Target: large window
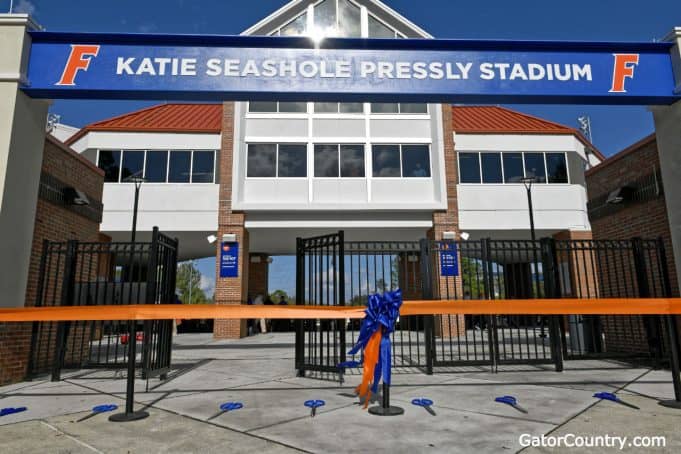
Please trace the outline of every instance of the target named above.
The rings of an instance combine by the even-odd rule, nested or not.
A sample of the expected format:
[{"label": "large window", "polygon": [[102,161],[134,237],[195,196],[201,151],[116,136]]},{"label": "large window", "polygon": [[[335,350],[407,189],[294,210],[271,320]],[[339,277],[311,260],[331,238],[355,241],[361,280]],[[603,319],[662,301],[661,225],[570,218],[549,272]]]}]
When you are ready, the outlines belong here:
[{"label": "large window", "polygon": [[100,150],[98,154],[98,167],[105,172],[105,182],[118,182],[120,175],[120,165],[121,151],[117,150]]},{"label": "large window", "polygon": [[314,105],[314,113],[332,113],[330,114],[338,113],[363,113],[364,110],[363,103],[345,103],[329,102],[325,103],[321,102],[315,102]]},{"label": "large window", "polygon": [[148,183],[213,183],[215,179],[215,150],[99,150],[98,157],[98,166],[105,170],[105,182],[126,182],[133,176],[143,176]]},{"label": "large window", "polygon": [[349,0],[324,0],[314,6],[314,28],[326,36],[331,37],[335,36],[342,37],[361,37],[361,11],[359,7]]},{"label": "large window", "polygon": [[307,146],[303,144],[248,144],[247,171],[248,178],[305,178],[307,175]]},{"label": "large window", "polygon": [[373,177],[392,177],[419,178],[430,177],[431,174],[430,167],[429,145],[372,145]]},{"label": "large window", "polygon": [[314,176],[318,178],[361,178],[365,177],[364,145],[358,144],[316,144],[314,147]]},{"label": "large window", "polygon": [[458,156],[460,183],[488,183],[492,184],[507,183],[521,183],[524,177],[534,178],[536,183],[569,183],[566,153],[510,152],[506,153],[478,152],[459,152]]},{"label": "large window", "polygon": [[401,103],[371,103],[371,113],[376,114],[428,114],[428,108],[427,104]]},{"label": "large window", "polygon": [[382,22],[370,15],[369,16],[369,38],[383,38],[388,39],[401,38],[402,36],[397,32]]},{"label": "large window", "polygon": [[249,104],[249,112],[254,113],[307,113],[307,102],[286,102],[264,101],[251,101]]}]

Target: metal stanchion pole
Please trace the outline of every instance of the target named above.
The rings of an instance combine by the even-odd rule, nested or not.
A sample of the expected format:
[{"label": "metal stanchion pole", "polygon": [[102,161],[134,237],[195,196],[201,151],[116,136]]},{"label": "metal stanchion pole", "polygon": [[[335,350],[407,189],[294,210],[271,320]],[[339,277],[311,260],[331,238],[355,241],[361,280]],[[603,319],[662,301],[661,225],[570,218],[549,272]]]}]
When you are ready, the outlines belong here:
[{"label": "metal stanchion pole", "polygon": [[129,422],[143,419],[149,416],[149,413],[143,410],[134,412],[134,397],[136,354],[136,320],[129,321],[128,348],[128,362],[125,412],[116,414],[109,417],[109,420],[113,422]]}]

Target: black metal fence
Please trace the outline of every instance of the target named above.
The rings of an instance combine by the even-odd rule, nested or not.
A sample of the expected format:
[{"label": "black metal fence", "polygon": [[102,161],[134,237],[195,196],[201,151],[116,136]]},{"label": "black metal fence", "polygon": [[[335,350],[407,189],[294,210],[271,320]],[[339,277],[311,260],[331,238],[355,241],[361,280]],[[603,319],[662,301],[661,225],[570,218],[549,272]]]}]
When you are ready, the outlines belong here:
[{"label": "black metal fence", "polygon": [[[343,232],[327,236],[298,240],[297,259],[297,304],[344,305],[364,305],[369,294],[401,288],[405,299],[490,299],[642,297],[668,296],[670,292],[663,244],[658,240],[599,241],[593,240],[505,240],[392,242],[344,242]],[[393,334],[393,366],[398,367],[415,367],[432,374],[434,368],[451,366],[513,364],[552,364],[562,371],[564,359],[593,358],[643,358],[658,362],[667,356],[669,342],[659,316],[578,316],[500,315],[449,315],[401,317]],[[356,340],[360,321],[340,320],[330,321],[311,320],[299,324],[296,341],[296,366],[302,375],[307,371],[337,372],[336,365],[345,360],[345,352]]]},{"label": "black metal fence", "polygon": [[[173,303],[174,299],[178,242],[161,234],[154,228],[151,242],[123,242],[44,242],[35,306],[82,306]],[[139,322],[134,340],[129,338],[127,321],[80,321],[75,322],[37,322],[33,324],[29,368],[29,377],[52,371],[53,380],[58,378],[62,368],[122,368],[127,366],[127,342],[136,342],[141,345],[139,363],[147,377],[166,373],[170,366],[172,331],[172,321],[159,321]]]}]

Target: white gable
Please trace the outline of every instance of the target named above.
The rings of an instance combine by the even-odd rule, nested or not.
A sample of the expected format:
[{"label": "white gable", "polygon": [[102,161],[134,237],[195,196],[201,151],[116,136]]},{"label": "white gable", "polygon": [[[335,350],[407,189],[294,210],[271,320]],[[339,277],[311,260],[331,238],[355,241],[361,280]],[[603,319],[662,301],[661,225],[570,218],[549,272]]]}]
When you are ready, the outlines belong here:
[{"label": "white gable", "polygon": [[[397,37],[416,38],[433,38],[427,32],[413,23],[379,0],[293,0],[284,6],[245,31],[241,35],[267,35],[278,34],[280,29],[290,26],[287,30],[296,29],[296,25],[302,25],[305,29],[305,34],[310,34],[314,26],[314,22],[320,15],[320,10],[315,15],[314,8],[334,8],[338,17],[342,17],[343,13],[337,10],[349,4],[348,10],[356,11],[361,19],[362,37],[370,36],[369,31],[374,25],[376,28],[387,27],[397,32]],[[298,24],[291,23],[297,20]]]}]

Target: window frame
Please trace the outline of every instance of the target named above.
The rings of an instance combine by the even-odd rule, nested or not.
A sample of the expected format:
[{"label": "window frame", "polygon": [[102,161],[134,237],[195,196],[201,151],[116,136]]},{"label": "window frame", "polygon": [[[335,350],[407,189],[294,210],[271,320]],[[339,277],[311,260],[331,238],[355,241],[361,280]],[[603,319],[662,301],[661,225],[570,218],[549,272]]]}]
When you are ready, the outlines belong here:
[{"label": "window frame", "polygon": [[[305,180],[309,178],[310,172],[308,158],[308,144],[299,141],[293,142],[245,142],[245,149],[246,153],[244,170],[245,180]],[[254,177],[248,176],[248,154],[250,145],[275,145],[275,176],[259,177]],[[305,148],[305,163],[306,175],[303,177],[279,177],[279,149],[280,145],[298,145]]]},{"label": "window frame", "polygon": [[[321,180],[356,180],[367,179],[367,148],[366,143],[353,142],[345,142],[341,143],[333,142],[316,142],[312,144],[312,152],[313,174],[310,178]],[[315,146],[318,145],[335,146],[338,158],[338,176],[334,177],[315,176],[314,161]],[[363,159],[364,167],[364,177],[342,177],[342,165],[341,146],[355,146],[362,147],[364,160]]]},{"label": "window frame", "polygon": [[[525,154],[542,154],[544,162],[545,182],[534,182],[533,185],[572,185],[571,178],[570,169],[567,151],[501,151],[497,152],[488,150],[482,151],[475,151],[459,150],[457,153],[457,168],[458,184],[467,185],[523,185],[523,182],[506,182],[506,176],[504,166],[504,154],[520,154],[523,168],[523,177],[526,177],[527,173],[525,163]],[[486,183],[483,181],[482,164],[482,153],[499,153],[501,156],[501,163],[502,183]],[[461,182],[461,167],[459,157],[461,153],[468,154],[477,154],[478,158],[480,183],[465,183]],[[549,154],[556,154],[563,155],[565,160],[567,177],[567,182],[563,183],[549,183],[547,156]]]},{"label": "window frame", "polygon": [[[218,184],[217,179],[218,150],[214,149],[172,149],[168,148],[148,149],[143,149],[137,148],[125,149],[97,148],[96,159],[95,165],[100,169],[99,164],[101,151],[114,152],[120,153],[120,160],[122,165],[123,157],[126,151],[134,151],[143,153],[143,158],[142,175],[146,177],[149,152],[166,152],[166,162],[165,181],[144,182],[145,185],[172,184],[194,184],[199,185],[214,184]],[[185,182],[170,182],[169,177],[171,156],[172,152],[187,152],[190,154],[189,169],[189,181]],[[196,152],[211,152],[213,156],[212,182],[193,182],[194,153]],[[104,182],[107,184],[128,184],[122,178],[122,166],[119,165],[118,177],[117,181]]]},{"label": "window frame", "polygon": [[[408,142],[404,143],[386,142],[375,142],[370,144],[370,150],[372,154],[371,177],[373,179],[388,180],[424,180],[433,179],[432,145],[432,143],[416,143]],[[374,163],[373,156],[374,146],[397,146],[399,150],[400,176],[388,177],[374,176]],[[404,176],[404,168],[403,147],[407,146],[422,146],[427,148],[428,152],[429,176],[424,177]]]}]

